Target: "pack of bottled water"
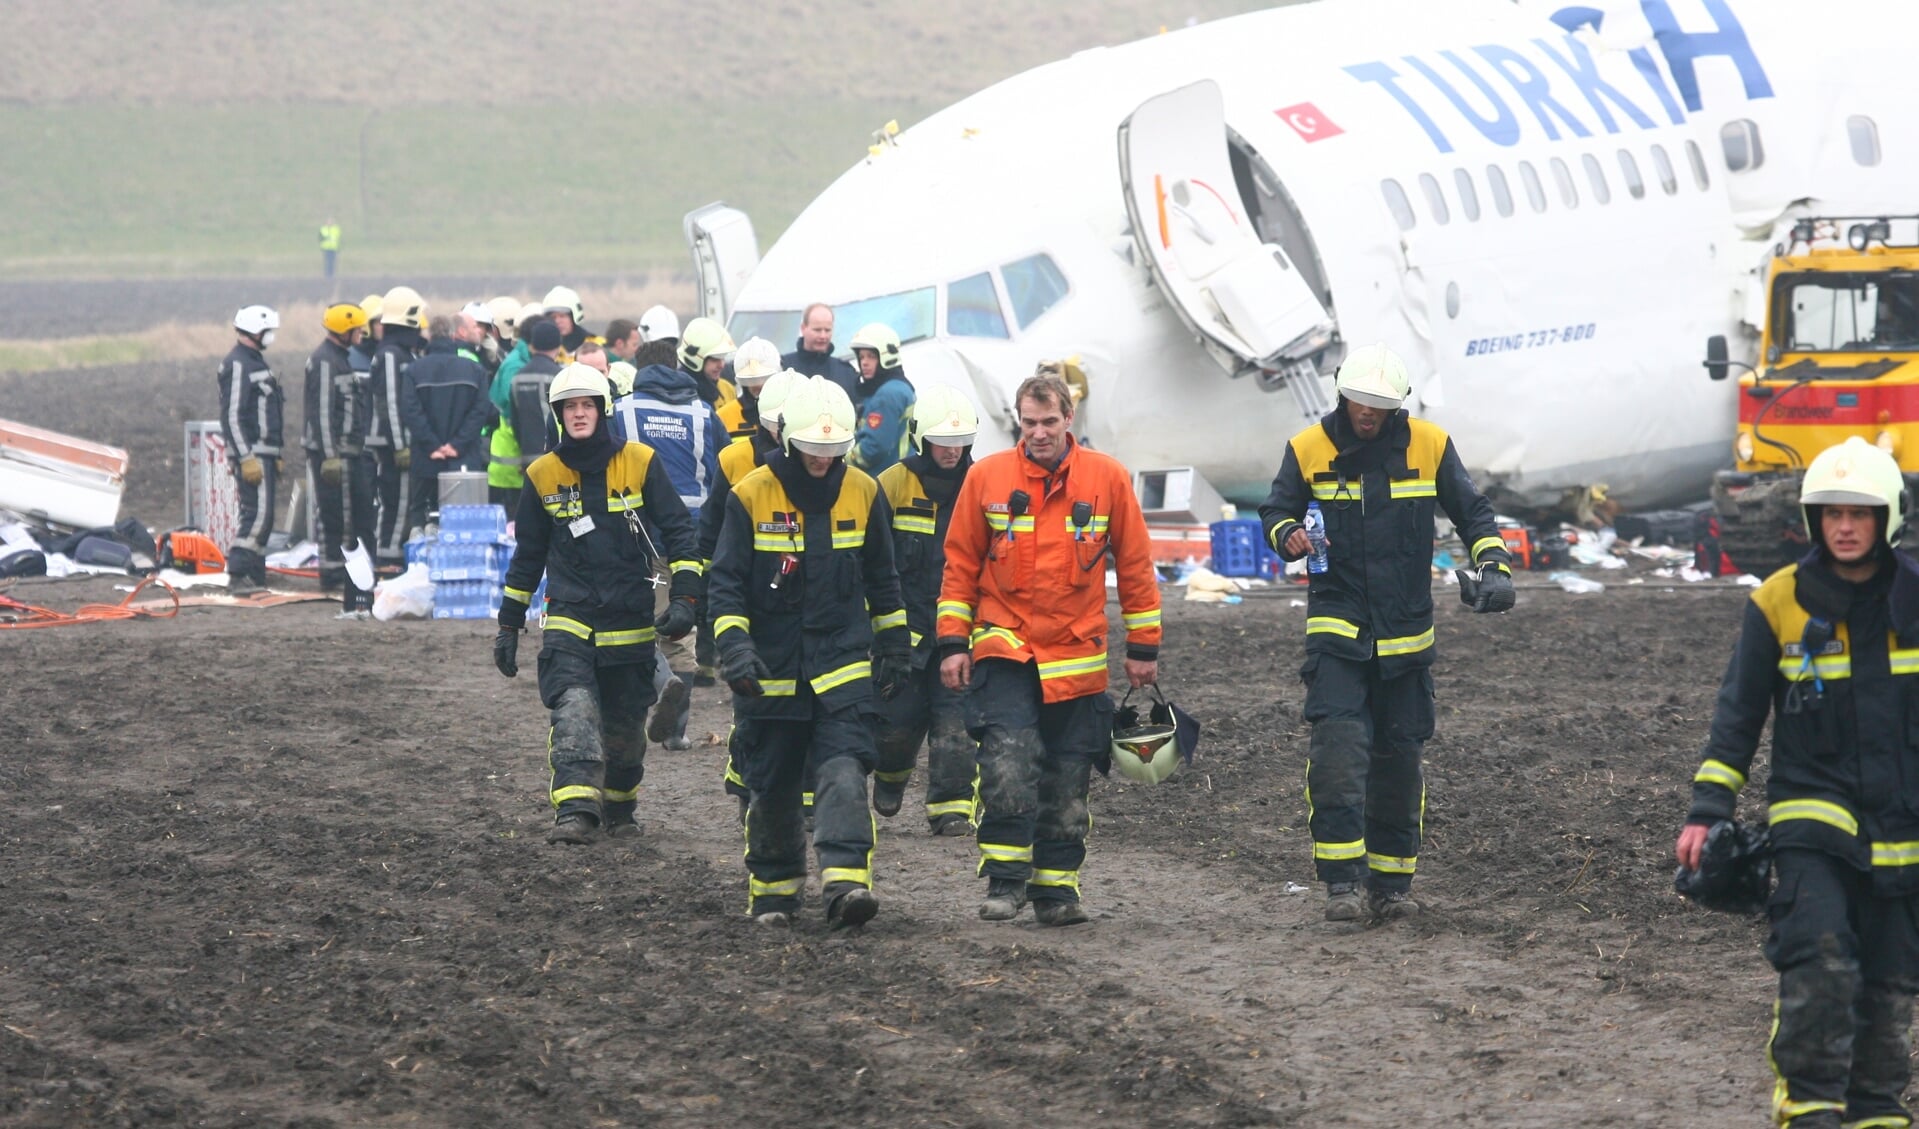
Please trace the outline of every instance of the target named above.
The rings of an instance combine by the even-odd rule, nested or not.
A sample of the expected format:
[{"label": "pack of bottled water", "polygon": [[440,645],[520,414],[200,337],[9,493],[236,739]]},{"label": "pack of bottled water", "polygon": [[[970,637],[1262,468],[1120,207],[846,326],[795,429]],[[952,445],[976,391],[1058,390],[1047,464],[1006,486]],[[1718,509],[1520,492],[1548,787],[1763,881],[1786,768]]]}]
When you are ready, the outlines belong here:
[{"label": "pack of bottled water", "polygon": [[491,619],[499,612],[505,575],[515,544],[508,538],[505,509],[497,505],[449,505],[441,507],[439,527],[420,552],[434,585],[435,619]]}]

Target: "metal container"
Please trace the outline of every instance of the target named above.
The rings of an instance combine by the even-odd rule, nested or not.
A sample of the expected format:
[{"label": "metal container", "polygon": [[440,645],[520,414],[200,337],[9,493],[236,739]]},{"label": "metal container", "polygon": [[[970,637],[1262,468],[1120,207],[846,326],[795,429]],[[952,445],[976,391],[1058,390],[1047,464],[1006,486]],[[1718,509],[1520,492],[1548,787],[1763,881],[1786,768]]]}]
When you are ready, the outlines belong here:
[{"label": "metal container", "polygon": [[486,505],[490,501],[487,474],[482,471],[441,472],[438,477],[439,487],[439,507],[454,505]]}]

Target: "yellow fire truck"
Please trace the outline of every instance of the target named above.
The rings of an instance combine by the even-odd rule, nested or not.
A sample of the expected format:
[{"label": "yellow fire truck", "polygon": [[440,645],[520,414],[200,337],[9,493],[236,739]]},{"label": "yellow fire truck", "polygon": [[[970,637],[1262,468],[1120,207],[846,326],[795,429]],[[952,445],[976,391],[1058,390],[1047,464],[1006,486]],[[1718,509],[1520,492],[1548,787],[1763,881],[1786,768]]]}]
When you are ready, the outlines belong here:
[{"label": "yellow fire truck", "polygon": [[1766,284],[1766,314],[1757,367],[1730,360],[1724,336],[1708,339],[1706,366],[1712,379],[1724,380],[1733,368],[1741,368],[1734,468],[1717,473],[1712,490],[1718,543],[1740,569],[1762,575],[1805,554],[1809,545],[1797,499],[1805,466],[1823,449],[1858,434],[1896,456],[1911,485],[1919,468],[1919,217],[1810,217],[1796,221],[1787,243],[1775,246]]}]

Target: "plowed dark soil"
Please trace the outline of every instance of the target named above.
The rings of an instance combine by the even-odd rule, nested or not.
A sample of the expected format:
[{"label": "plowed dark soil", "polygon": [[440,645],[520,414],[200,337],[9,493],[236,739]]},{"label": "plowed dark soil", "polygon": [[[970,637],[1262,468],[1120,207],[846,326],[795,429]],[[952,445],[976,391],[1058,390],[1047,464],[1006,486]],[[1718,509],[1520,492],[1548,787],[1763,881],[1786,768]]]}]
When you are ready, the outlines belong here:
[{"label": "plowed dark soil", "polygon": [[[545,721],[530,674],[508,682],[491,669],[487,624],[335,622],[332,604],[185,611],[178,619],[0,633],[0,1122],[11,1125],[1061,1125],[1757,1126],[1765,1121],[1771,981],[1753,922],[1696,911],[1670,893],[1671,847],[1744,590],[1652,583],[1581,597],[1529,586],[1510,615],[1475,618],[1441,594],[1438,737],[1429,745],[1427,835],[1416,890],[1428,909],[1419,920],[1376,928],[1324,924],[1301,797],[1307,731],[1300,719],[1303,612],[1282,592],[1233,607],[1187,604],[1169,587],[1165,683],[1208,728],[1195,765],[1155,789],[1096,780],[1085,892],[1094,923],[1067,931],[979,922],[971,841],[929,838],[915,804],[881,825],[878,919],[852,935],[828,932],[815,901],[790,935],[750,925],[734,806],[719,791],[726,692],[696,691],[692,752],[649,751],[640,838],[570,850],[545,845]],[[144,374],[146,397],[85,397],[80,377],[0,378],[0,414],[30,419],[160,452],[178,445],[168,405],[211,395],[211,364]],[[161,528],[178,509],[177,470],[138,463],[130,494]],[[12,596],[59,608],[116,596],[109,581],[15,583]]]}]

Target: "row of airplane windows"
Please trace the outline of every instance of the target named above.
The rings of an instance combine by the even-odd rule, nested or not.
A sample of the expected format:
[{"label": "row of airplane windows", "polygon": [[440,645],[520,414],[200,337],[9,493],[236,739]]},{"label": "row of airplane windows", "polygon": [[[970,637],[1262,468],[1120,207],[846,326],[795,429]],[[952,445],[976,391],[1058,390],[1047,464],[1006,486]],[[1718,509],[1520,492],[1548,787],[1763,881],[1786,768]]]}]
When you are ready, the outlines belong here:
[{"label": "row of airplane windows", "polygon": [[[1720,134],[1728,169],[1735,173],[1751,171],[1763,165],[1764,153],[1756,123],[1745,119],[1727,123]],[[1854,115],[1847,123],[1854,162],[1867,167],[1878,165],[1880,156],[1876,126],[1870,118]],[[1410,232],[1419,222],[1409,195],[1395,178],[1381,180],[1382,195],[1399,229]],[[1443,226],[1451,222],[1452,208],[1441,180],[1430,172],[1419,175],[1419,188],[1433,223]],[[1464,167],[1453,169],[1453,181],[1460,214],[1470,223],[1482,217],[1478,187],[1472,173]],[[1504,168],[1490,163],[1485,169],[1485,178],[1494,209],[1503,218],[1515,214],[1516,200]],[[1553,157],[1547,165],[1562,205],[1574,209],[1581,203],[1578,180],[1565,158]],[[1550,201],[1541,173],[1530,160],[1520,160],[1517,167],[1525,197],[1533,212],[1545,212]],[[1602,159],[1588,152],[1579,157],[1593,201],[1601,205],[1610,204],[1613,193]],[[1634,200],[1646,197],[1648,188],[1634,153],[1621,147],[1615,155],[1625,190]],[[1662,143],[1649,146],[1652,166],[1661,189],[1669,196],[1678,194],[1681,183],[1673,161]],[[1692,181],[1699,192],[1709,189],[1711,180],[1700,146],[1688,139],[1684,147]]]}]

